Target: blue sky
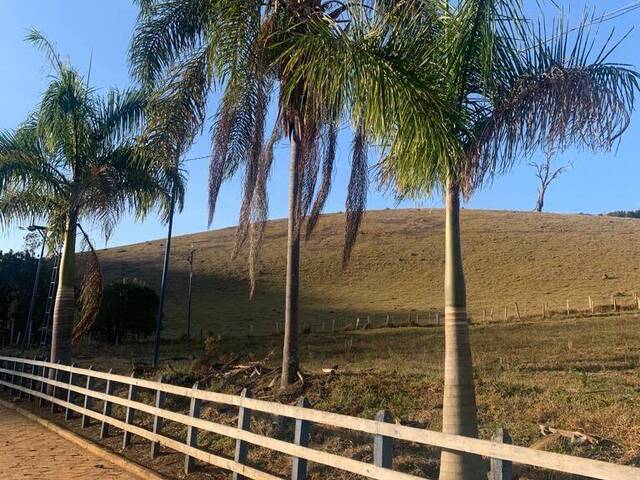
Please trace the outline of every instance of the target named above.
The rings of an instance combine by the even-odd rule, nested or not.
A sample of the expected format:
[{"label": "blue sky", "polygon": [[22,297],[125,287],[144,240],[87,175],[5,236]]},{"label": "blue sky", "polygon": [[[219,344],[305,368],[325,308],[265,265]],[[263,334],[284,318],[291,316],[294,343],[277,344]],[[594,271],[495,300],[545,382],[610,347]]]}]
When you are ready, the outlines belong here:
[{"label": "blue sky", "polygon": [[[36,105],[47,84],[48,68],[44,56],[23,40],[30,27],[43,31],[75,65],[86,72],[92,56],[91,82],[94,87],[104,90],[112,86],[125,87],[129,85],[127,51],[137,11],[131,0],[88,1],[84,0],[0,0],[0,129],[15,128]],[[570,151],[557,158],[558,164],[573,161],[574,167],[562,176],[549,190],[545,206],[547,211],[598,213],[614,210],[640,208],[637,159],[640,146],[640,114],[636,113],[631,126],[616,152],[593,155],[589,153]],[[523,210],[531,210],[534,205],[537,185],[532,168],[523,162],[509,174],[497,179],[492,185],[477,193],[465,206],[469,208]],[[184,211],[176,217],[174,230],[177,235],[201,231],[207,228],[207,159],[186,162],[189,176],[188,189]],[[270,211],[272,219],[286,216],[287,202],[287,145],[285,141],[276,150],[276,167],[270,184]],[[152,217],[141,224],[125,217],[107,244],[112,246],[158,238],[165,236],[165,226]],[[237,224],[242,179],[238,178],[223,187],[213,229]],[[349,162],[349,140],[346,136],[340,143],[338,168],[326,212],[344,211]],[[593,1],[573,0],[554,0],[556,4],[571,10],[571,18],[576,21],[585,5],[596,5],[598,12],[611,11],[630,4],[630,0]],[[611,60],[640,66],[639,32],[635,30]],[[602,25],[603,32],[614,26],[620,35],[640,21],[640,9]],[[23,233],[14,229],[0,232],[0,250],[19,249],[23,247]],[[397,206],[395,200],[378,192],[372,187],[369,192],[368,209],[378,209]],[[200,157],[209,153],[208,127],[203,137],[197,140],[187,157]],[[418,202],[420,206],[440,207],[442,203],[439,197]],[[97,244],[103,247],[104,241],[95,227],[94,236]],[[556,10],[550,2],[546,9],[550,16]],[[411,207],[418,203],[406,201],[400,206]],[[215,97],[211,103],[211,110],[215,109]],[[534,0],[529,0],[533,11]]]}]

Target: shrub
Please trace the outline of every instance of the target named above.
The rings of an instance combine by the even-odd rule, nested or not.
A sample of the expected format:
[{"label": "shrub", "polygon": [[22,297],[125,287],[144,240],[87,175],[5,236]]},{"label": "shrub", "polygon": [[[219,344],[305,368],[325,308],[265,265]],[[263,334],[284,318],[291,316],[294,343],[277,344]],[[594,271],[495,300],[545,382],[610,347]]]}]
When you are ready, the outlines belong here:
[{"label": "shrub", "polygon": [[620,217],[627,218],[640,218],[640,208],[639,210],[625,211],[617,211],[611,212],[606,215],[610,216]]},{"label": "shrub", "polygon": [[104,289],[101,307],[92,331],[98,337],[103,340],[118,343],[128,336],[140,337],[149,335],[154,331],[159,302],[158,296],[153,289],[136,280],[125,280],[112,283]]}]

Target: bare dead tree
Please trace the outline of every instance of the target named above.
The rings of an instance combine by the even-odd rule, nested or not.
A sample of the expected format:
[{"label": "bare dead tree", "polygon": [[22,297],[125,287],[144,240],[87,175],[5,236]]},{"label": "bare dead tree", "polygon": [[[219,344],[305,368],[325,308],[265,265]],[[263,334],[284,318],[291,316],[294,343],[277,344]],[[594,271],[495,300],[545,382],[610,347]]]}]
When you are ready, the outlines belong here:
[{"label": "bare dead tree", "polygon": [[543,211],[545,195],[550,184],[555,180],[563,173],[572,166],[572,162],[557,168],[553,170],[553,160],[554,152],[550,149],[546,154],[546,160],[539,162],[529,162],[528,165],[536,169],[536,177],[540,180],[540,185],[538,189],[538,194],[534,211],[539,212]]}]

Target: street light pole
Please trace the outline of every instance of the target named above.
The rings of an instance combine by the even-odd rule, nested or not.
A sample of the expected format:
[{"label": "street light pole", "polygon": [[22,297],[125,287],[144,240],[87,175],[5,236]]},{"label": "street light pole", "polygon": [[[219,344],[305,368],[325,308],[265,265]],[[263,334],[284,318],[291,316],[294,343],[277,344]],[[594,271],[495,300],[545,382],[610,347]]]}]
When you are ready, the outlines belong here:
[{"label": "street light pole", "polygon": [[195,250],[192,244],[192,248],[188,256],[189,270],[188,298],[187,326],[187,338],[190,339],[191,337],[191,317],[192,295],[192,289],[193,269],[193,265]]},{"label": "street light pole", "polygon": [[159,353],[161,334],[163,316],[164,302],[167,280],[169,266],[173,221],[175,205],[175,191],[172,189],[168,227],[167,241],[165,246],[165,250],[163,268],[162,279],[159,303],[159,307],[156,322],[156,328],[155,341],[152,364],[154,368],[158,366],[159,362]]},{"label": "street light pole", "polygon": [[24,352],[31,342],[33,319],[41,269],[47,237],[47,228],[42,226],[32,225],[26,228],[31,232],[36,231],[42,236],[42,244],[36,269],[34,282],[29,308],[27,321],[22,341],[22,346],[21,351]]}]

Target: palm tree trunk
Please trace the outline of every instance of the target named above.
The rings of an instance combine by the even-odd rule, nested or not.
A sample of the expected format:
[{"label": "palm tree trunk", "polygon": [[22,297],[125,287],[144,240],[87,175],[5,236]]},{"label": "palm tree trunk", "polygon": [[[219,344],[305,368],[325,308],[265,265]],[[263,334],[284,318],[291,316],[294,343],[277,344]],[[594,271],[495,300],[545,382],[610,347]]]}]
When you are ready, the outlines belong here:
[{"label": "palm tree trunk", "polygon": [[300,238],[299,218],[300,202],[299,169],[301,153],[300,138],[296,128],[292,128],[290,135],[290,141],[291,149],[288,221],[287,256],[285,313],[285,320],[281,387],[285,388],[295,382],[297,376],[299,364],[298,347],[299,293]]},{"label": "palm tree trunk", "polygon": [[76,211],[69,211],[67,223],[64,234],[62,255],[59,274],[59,280],[53,316],[52,339],[50,361],[55,363],[59,361],[64,364],[70,364],[72,355],[71,342],[71,335],[74,321],[75,305],[74,285],[75,281],[75,254],[77,223],[77,215]]},{"label": "palm tree trunk", "polygon": [[[449,181],[446,190],[445,281],[445,350],[444,373],[443,432],[473,437],[478,437],[477,413],[467,311],[466,306],[466,293],[462,258],[459,213],[460,209],[459,186]],[[477,480],[486,478],[485,468],[480,457],[452,451],[442,450],[439,480]]]}]

